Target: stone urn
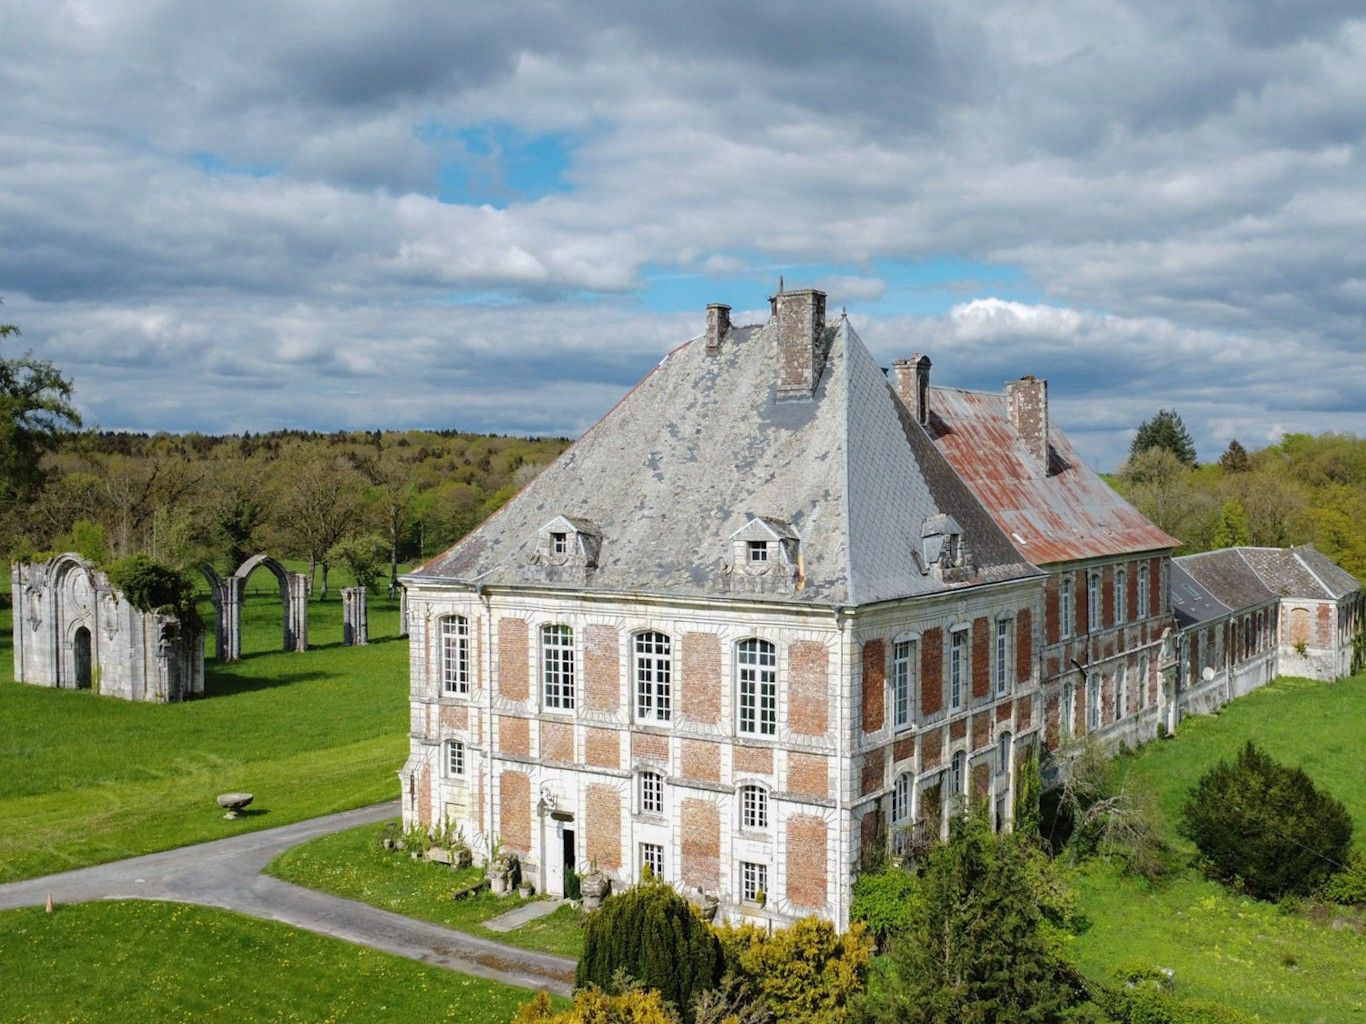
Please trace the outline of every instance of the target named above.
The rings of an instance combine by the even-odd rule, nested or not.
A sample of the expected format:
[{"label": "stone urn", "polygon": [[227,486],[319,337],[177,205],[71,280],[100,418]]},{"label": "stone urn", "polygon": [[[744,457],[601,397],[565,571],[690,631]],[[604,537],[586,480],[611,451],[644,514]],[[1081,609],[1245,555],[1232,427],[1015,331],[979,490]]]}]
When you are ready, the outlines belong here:
[{"label": "stone urn", "polygon": [[217,797],[217,804],[226,810],[224,818],[229,820],[236,819],[241,811],[253,802],[254,796],[250,793],[238,792],[222,794]]},{"label": "stone urn", "polygon": [[505,854],[494,859],[489,865],[488,874],[491,890],[494,895],[508,895],[515,889],[520,881],[520,862],[515,854]]},{"label": "stone urn", "polygon": [[599,870],[593,869],[583,876],[580,881],[580,891],[583,910],[590,911],[600,907],[610,890],[611,880],[606,874]]},{"label": "stone urn", "polygon": [[706,922],[714,922],[719,908],[719,899],[714,895],[698,889],[687,894],[687,898],[697,909]]}]

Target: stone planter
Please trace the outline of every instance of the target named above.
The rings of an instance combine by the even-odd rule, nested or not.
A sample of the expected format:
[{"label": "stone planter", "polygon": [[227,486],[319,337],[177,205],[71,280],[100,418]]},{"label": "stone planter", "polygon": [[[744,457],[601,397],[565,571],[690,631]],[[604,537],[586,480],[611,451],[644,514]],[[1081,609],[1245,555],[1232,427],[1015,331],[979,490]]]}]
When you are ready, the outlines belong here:
[{"label": "stone planter", "polygon": [[444,847],[436,846],[431,846],[426,853],[426,858],[431,861],[438,863],[450,865],[453,861],[452,855],[450,850]]},{"label": "stone planter", "polygon": [[489,865],[488,874],[492,893],[500,896],[510,894],[517,886],[520,881],[520,863],[516,855],[506,855],[495,860]]},{"label": "stone planter", "polygon": [[593,870],[581,877],[580,886],[582,906],[585,911],[591,911],[601,906],[603,900],[609,892],[611,883],[609,877],[601,871]]},{"label": "stone planter", "polygon": [[535,888],[531,883],[523,882],[518,888],[518,894],[523,899],[529,900],[535,895]]}]

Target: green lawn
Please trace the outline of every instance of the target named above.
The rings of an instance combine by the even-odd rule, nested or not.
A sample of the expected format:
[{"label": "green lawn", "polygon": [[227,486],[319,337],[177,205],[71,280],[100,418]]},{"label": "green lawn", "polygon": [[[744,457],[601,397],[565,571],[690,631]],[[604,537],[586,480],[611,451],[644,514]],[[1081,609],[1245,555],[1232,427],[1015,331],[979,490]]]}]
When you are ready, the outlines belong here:
[{"label": "green lawn", "polygon": [[446,866],[424,861],[414,861],[404,852],[383,851],[379,842],[384,824],[362,826],[317,839],[288,850],[268,866],[267,873],[292,882],[525,948],[577,958],[582,948],[582,914],[567,905],[510,933],[495,933],[481,926],[483,922],[523,903],[517,896],[498,898],[487,891],[456,901],[450,899],[451,891],[482,874],[478,867],[457,872]]},{"label": "green lawn", "polygon": [[[1238,897],[1189,868],[1172,881],[1155,888],[1121,874],[1103,862],[1090,862],[1077,876],[1079,907],[1092,926],[1076,940],[1076,953],[1086,973],[1105,981],[1118,966],[1137,963],[1174,968],[1178,994],[1215,1000],[1259,1014],[1267,1021],[1318,1024],[1366,1021],[1366,940],[1360,914],[1326,912],[1317,915]],[[1185,719],[1174,739],[1149,744],[1122,762],[1131,783],[1148,787],[1158,796],[1164,826],[1184,857],[1194,853],[1192,845],[1176,838],[1175,828],[1186,791],[1207,768],[1252,738],[1281,760],[1302,765],[1315,781],[1347,803],[1356,824],[1358,845],[1366,845],[1366,675],[1330,684],[1284,679],[1226,707],[1218,716]]]},{"label": "green lawn", "polygon": [[[79,692],[16,684],[12,680],[10,611],[0,609],[0,881],[13,880],[273,826],[399,796],[396,774],[407,753],[407,642],[398,638],[397,602],[370,600],[371,646],[342,648],[340,597],[310,602],[310,651],[281,652],[281,609],[269,576],[258,572],[243,614],[244,660],[229,667],[206,661],[206,699],[171,705],[141,704]],[[213,803],[216,793],[243,789],[256,794],[253,813],[229,823]]]},{"label": "green lawn", "polygon": [[530,991],[444,970],[276,923],[186,904],[116,901],[59,907],[50,917],[39,908],[0,912],[0,1017],[14,1022],[140,1022],[374,1022],[506,1022]]}]

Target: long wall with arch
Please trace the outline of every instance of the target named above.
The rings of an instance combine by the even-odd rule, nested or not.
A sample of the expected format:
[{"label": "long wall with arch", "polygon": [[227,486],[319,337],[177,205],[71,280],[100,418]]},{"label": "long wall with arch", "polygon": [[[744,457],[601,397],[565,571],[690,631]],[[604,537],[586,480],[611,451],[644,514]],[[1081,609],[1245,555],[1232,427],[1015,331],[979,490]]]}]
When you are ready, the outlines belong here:
[{"label": "long wall with arch", "polygon": [[91,690],[103,695],[151,702],[172,702],[203,695],[203,630],[170,614],[140,611],[98,570],[78,554],[66,553],[41,563],[17,564],[12,567],[14,671],[16,681],[42,686]]}]

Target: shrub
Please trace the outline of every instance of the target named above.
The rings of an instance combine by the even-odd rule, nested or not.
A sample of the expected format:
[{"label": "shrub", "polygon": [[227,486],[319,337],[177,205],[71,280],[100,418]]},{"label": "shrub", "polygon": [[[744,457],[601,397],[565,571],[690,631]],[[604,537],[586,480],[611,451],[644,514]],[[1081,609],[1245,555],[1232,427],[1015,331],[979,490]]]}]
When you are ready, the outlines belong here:
[{"label": "shrub", "polygon": [[620,971],[643,986],[658,990],[665,1000],[685,1014],[690,1013],[694,995],[720,983],[724,965],[721,943],[708,924],[667,883],[638,885],[610,899],[589,916],[585,929],[584,951],[577,968],[576,982],[579,987],[594,985],[604,989],[611,988],[615,974]]},{"label": "shrub", "polygon": [[1354,850],[1349,857],[1346,867],[1333,874],[1322,887],[1321,894],[1325,900],[1346,905],[1357,905],[1366,904],[1366,856],[1359,850]]},{"label": "shrub", "polygon": [[855,922],[842,937],[830,923],[810,916],[771,933],[751,925],[717,929],[730,968],[755,995],[766,1003],[778,1024],[841,1024],[849,1018],[850,1003],[864,991],[874,943],[861,923]]},{"label": "shrub", "polygon": [[559,1013],[554,1012],[545,991],[538,993],[536,997],[519,1007],[512,1024],[678,1024],[678,1017],[667,1007],[658,991],[630,986],[624,991],[612,995],[594,986],[576,992],[573,1008]]},{"label": "shrub", "polygon": [[1309,893],[1321,885],[1338,865],[1347,861],[1353,826],[1345,805],[1328,794],[1319,792],[1302,769],[1283,766],[1249,741],[1232,764],[1221,760],[1191,790],[1183,810],[1182,833],[1195,842],[1208,863],[1211,875],[1229,882],[1238,881],[1249,894],[1265,899],[1278,899],[1288,895]]},{"label": "shrub", "polygon": [[850,911],[851,919],[864,924],[880,950],[885,951],[893,939],[903,934],[910,926],[912,909],[919,896],[916,878],[909,872],[897,867],[887,867],[879,871],[861,873],[855,881]]},{"label": "shrub", "polygon": [[108,566],[106,573],[110,580],[136,609],[144,612],[167,611],[177,616],[183,624],[198,619],[194,604],[194,587],[188,578],[177,570],[138,553],[119,560]]},{"label": "shrub", "polygon": [[1040,831],[1040,805],[1043,787],[1040,761],[1038,747],[1033,745],[1017,773],[1017,782],[1014,806],[1014,827],[1016,832],[1033,837],[1038,836]]},{"label": "shrub", "polygon": [[1177,998],[1153,983],[1141,983],[1133,986],[1102,990],[1096,997],[1095,1002],[1104,1014],[1102,1019],[1117,1024],[1256,1024],[1259,1018],[1219,1003]]}]

